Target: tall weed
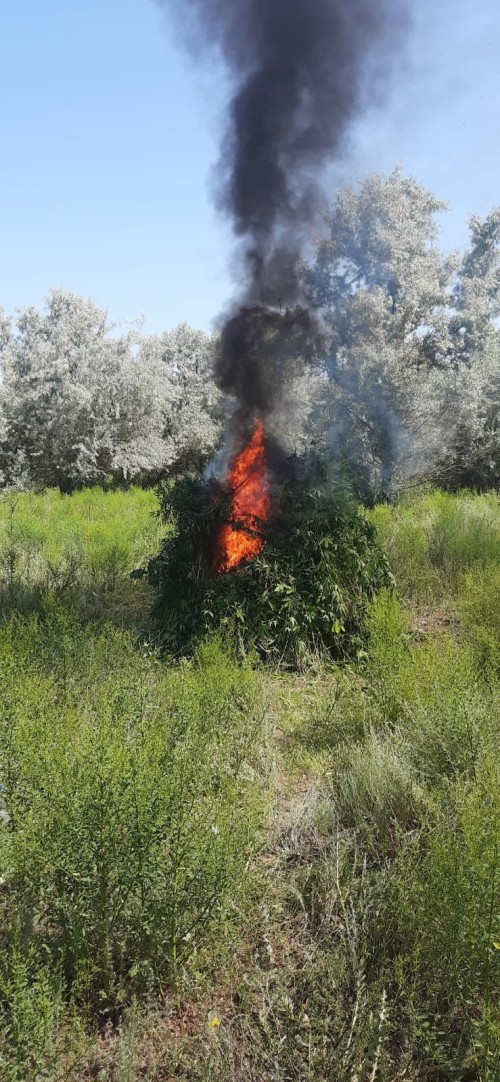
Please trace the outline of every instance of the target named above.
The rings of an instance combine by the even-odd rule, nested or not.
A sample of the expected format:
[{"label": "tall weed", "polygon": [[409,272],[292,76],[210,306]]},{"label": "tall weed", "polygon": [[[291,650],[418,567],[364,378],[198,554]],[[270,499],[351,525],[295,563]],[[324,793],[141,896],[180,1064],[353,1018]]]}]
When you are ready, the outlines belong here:
[{"label": "tall weed", "polygon": [[12,612],[42,612],[47,598],[55,598],[69,609],[80,613],[86,618],[111,617],[125,624],[148,609],[148,597],[144,585],[130,578],[130,572],[156,548],[165,531],[155,514],[157,501],[153,492],[132,488],[125,492],[90,489],[66,497],[54,490],[48,490],[41,495],[32,493],[8,493],[0,496],[0,614],[7,615]]},{"label": "tall weed", "polygon": [[61,971],[66,988],[100,1015],[116,1009],[135,991],[144,992],[176,978],[178,971],[195,955],[208,932],[220,925],[229,898],[234,903],[244,883],[244,867],[257,842],[264,794],[257,770],[262,738],[261,715],[254,675],[237,667],[216,643],[203,647],[190,667],[167,673],[154,659],[137,650],[128,636],[106,628],[98,635],[56,616],[44,624],[13,621],[0,632],[1,661],[4,678],[0,694],[0,732],[4,819],[0,840],[1,890],[5,905],[4,937],[16,930],[23,942],[43,943],[49,964]]},{"label": "tall weed", "polygon": [[413,496],[394,507],[382,505],[370,512],[369,517],[376,527],[394,573],[398,590],[405,600],[421,604],[434,605],[456,591],[460,577],[466,571],[481,568],[500,561],[500,501],[495,494],[476,495],[466,492],[455,495],[432,491],[422,495]]},{"label": "tall weed", "polygon": [[479,681],[473,653],[467,645],[461,645],[445,634],[428,636],[421,642],[413,643],[407,620],[397,599],[383,594],[373,604],[370,619],[370,641],[367,674],[369,681],[368,694],[378,706],[378,719],[390,734],[393,743],[418,772],[419,778],[428,784],[439,784],[442,779],[462,773],[473,775],[476,761],[483,747],[494,744],[500,697],[498,688],[485,686]]},{"label": "tall weed", "polygon": [[472,646],[474,655],[479,672],[489,680],[500,678],[500,562],[497,561],[464,576],[459,595],[459,611],[467,634]]}]

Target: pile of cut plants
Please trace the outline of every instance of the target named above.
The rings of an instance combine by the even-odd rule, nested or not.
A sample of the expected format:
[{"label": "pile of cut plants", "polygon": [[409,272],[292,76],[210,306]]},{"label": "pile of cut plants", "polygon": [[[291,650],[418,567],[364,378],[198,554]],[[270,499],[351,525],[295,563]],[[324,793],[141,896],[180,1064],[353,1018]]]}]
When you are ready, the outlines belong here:
[{"label": "pile of cut plants", "polygon": [[[260,550],[254,558],[222,572],[216,561],[217,538],[227,522],[233,494],[221,484],[188,477],[160,490],[160,515],[170,527],[159,552],[139,574],[147,577],[156,594],[152,616],[158,641],[171,656],[189,655],[208,634],[219,633],[242,655],[253,652],[272,666],[301,670],[318,660],[355,658],[363,648],[366,616],[370,602],[380,589],[393,583],[388,564],[377,541],[376,531],[344,489],[331,487],[316,467],[314,478],[304,472],[280,486],[268,521],[259,525]],[[233,521],[232,529],[243,528]]]}]

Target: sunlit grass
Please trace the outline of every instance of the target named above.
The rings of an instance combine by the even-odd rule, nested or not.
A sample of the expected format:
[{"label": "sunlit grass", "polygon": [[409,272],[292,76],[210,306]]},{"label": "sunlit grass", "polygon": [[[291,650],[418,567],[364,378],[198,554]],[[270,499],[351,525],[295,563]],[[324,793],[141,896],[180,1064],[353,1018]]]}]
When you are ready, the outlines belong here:
[{"label": "sunlit grass", "polygon": [[131,580],[129,573],[142,564],[158,547],[165,530],[156,516],[157,500],[154,492],[135,487],[125,491],[106,492],[99,488],[83,490],[70,496],[61,495],[57,490],[48,490],[42,494],[12,493],[0,495],[0,605],[4,612],[38,610],[50,594],[87,617],[107,616],[129,622],[147,611],[149,596],[144,584]]},{"label": "sunlit grass", "polygon": [[455,496],[435,490],[421,494],[413,493],[395,507],[380,504],[368,516],[378,529],[381,541],[391,562],[400,595],[411,603],[432,604],[456,594],[460,578],[465,572],[485,568],[488,564],[500,562],[500,500],[495,493],[478,495],[465,491]]},{"label": "sunlit grass", "polygon": [[128,492],[84,491],[73,496],[12,494],[0,497],[0,907],[0,1077],[3,1082],[85,1082],[161,1082],[165,1079],[234,1082],[235,1077],[262,1082],[400,1082],[496,1082],[500,1074],[499,876],[500,860],[500,502],[495,494],[417,492],[397,506],[379,506],[369,513],[391,562],[397,586],[380,592],[370,606],[363,649],[352,663],[316,667],[306,675],[273,672],[255,660],[240,666],[217,641],[206,641],[192,661],[167,662],[147,637],[151,594],[129,574],[159,550],[162,533],[154,493],[133,489]]}]

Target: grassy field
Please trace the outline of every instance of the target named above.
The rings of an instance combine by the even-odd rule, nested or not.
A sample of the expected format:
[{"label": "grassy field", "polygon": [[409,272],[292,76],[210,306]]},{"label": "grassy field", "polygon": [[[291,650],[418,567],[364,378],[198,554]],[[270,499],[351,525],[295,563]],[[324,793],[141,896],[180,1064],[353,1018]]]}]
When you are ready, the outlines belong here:
[{"label": "grassy field", "polygon": [[128,574],[156,550],[162,534],[154,495],[140,490],[107,494],[95,489],[71,497],[11,495],[0,498],[0,1074],[1,1082],[172,1082],[175,1078],[203,1082],[442,1082],[496,1082],[500,1076],[500,503],[495,495],[419,493],[393,507],[384,504],[369,513],[391,562],[397,590],[380,594],[371,608],[366,651],[355,666],[319,668],[301,677],[236,662],[218,641],[206,642],[193,660],[170,666],[147,642],[148,588]]},{"label": "grassy field", "polygon": [[137,489],[107,492],[97,488],[84,490],[71,496],[64,496],[54,489],[41,494],[11,493],[0,497],[0,604],[2,611],[37,612],[49,598],[86,619],[99,619],[103,617],[120,624],[132,626],[146,614],[149,600],[142,587],[129,577],[129,573],[157,550],[163,530],[156,515],[157,501],[154,492]]}]

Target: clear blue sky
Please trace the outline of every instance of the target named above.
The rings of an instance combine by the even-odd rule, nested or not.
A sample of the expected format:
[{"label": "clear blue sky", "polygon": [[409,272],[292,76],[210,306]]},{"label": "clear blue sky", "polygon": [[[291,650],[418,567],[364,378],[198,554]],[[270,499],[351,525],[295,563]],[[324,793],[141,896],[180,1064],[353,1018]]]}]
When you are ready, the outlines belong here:
[{"label": "clear blue sky", "polygon": [[[115,319],[131,319],[144,314],[146,332],[161,331],[183,320],[208,329],[231,290],[228,265],[231,249],[230,231],[218,218],[210,199],[210,168],[216,159],[225,83],[217,70],[199,72],[173,41],[164,14],[148,0],[0,0],[0,143],[2,151],[0,178],[0,305],[8,311],[31,302],[39,305],[50,286],[62,286],[93,297]],[[337,174],[346,182],[373,170],[391,170],[397,163],[454,207],[444,222],[443,241],[448,248],[465,244],[470,213],[485,214],[500,201],[500,0],[414,0],[414,28],[384,109],[361,120],[352,134],[348,153]]]}]

